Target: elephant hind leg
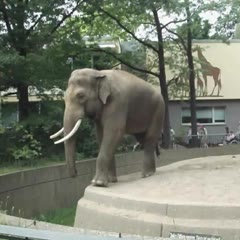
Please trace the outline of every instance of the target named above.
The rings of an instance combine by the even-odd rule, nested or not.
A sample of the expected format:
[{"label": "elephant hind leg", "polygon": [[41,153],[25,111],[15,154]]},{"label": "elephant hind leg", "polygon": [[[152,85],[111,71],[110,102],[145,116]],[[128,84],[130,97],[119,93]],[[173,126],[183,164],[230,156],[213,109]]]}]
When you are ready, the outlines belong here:
[{"label": "elephant hind leg", "polygon": [[155,161],[155,156],[156,144],[154,140],[153,142],[153,139],[147,137],[146,133],[137,133],[139,134],[135,134],[135,136],[138,142],[143,146],[144,152],[144,156],[142,170],[142,177],[147,177],[151,175],[153,175],[156,170]]},{"label": "elephant hind leg", "polygon": [[[144,152],[144,157],[142,169],[142,177],[146,177],[152,175],[155,171],[155,159],[154,155],[155,147],[152,149],[150,145],[148,140],[146,138],[146,133],[142,132],[144,133],[139,133],[135,134],[135,136],[138,142],[143,146]],[[153,155],[152,157],[152,153],[153,151]]]},{"label": "elephant hind leg", "polygon": [[156,153],[161,154],[157,151],[156,151],[156,147],[158,147],[158,142],[162,132],[162,126],[164,119],[164,108],[161,106],[159,106],[152,119],[152,121],[147,130],[145,134],[144,143],[144,156],[143,165],[142,176],[145,177],[152,175],[156,172],[156,158],[157,158]]},{"label": "elephant hind leg", "polygon": [[142,177],[146,177],[150,176],[154,174],[156,170],[156,162],[155,164],[156,158],[155,151],[156,147],[156,143],[150,139],[145,139],[144,150],[144,156],[142,170]]},{"label": "elephant hind leg", "polygon": [[109,163],[108,174],[108,181],[114,183],[112,182],[117,182],[116,166],[115,156],[113,156],[112,161],[111,159]]},{"label": "elephant hind leg", "polygon": [[157,142],[155,149],[156,149],[156,153],[157,157],[161,155],[160,154],[159,144]]},{"label": "elephant hind leg", "polygon": [[[143,148],[144,145],[145,133],[136,133],[138,134],[134,134],[134,135],[136,139]],[[155,147],[156,155],[159,156],[160,154],[159,144],[158,141]]]}]

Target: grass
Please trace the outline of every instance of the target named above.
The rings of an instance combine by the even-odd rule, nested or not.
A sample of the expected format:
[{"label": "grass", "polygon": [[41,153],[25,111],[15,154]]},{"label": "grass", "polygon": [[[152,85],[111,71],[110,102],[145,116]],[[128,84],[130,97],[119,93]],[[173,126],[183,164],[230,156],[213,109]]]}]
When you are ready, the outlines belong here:
[{"label": "grass", "polygon": [[52,223],[57,224],[69,226],[73,226],[74,222],[75,215],[76,209],[76,207],[71,207],[73,208],[68,208],[58,209],[54,211],[51,211],[46,214],[42,214],[42,215],[36,217],[36,220]]},{"label": "grass", "polygon": [[27,164],[24,164],[20,162],[10,162],[12,163],[6,162],[0,164],[0,175],[5,174],[21,171],[33,169],[50,166],[57,164],[63,163],[64,159],[63,157],[55,156],[53,157],[48,158],[50,159],[42,159],[36,160]]},{"label": "grass", "polygon": [[[64,163],[64,156],[63,154],[61,155],[53,155],[47,158],[43,158],[38,160],[30,161],[30,162],[26,164],[26,162],[5,162],[3,160],[1,164],[1,157],[0,160],[0,175],[27,170],[40,168],[42,167],[46,167],[58,164]],[[79,153],[77,153],[77,161],[80,161],[87,158],[83,154]]]}]

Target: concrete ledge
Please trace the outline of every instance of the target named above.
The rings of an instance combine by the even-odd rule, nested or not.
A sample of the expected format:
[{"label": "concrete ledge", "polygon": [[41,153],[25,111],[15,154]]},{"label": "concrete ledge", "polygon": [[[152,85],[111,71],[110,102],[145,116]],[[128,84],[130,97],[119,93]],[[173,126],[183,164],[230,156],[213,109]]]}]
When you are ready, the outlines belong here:
[{"label": "concrete ledge", "polygon": [[121,177],[117,184],[113,184],[108,188],[98,188],[91,186],[87,187],[83,198],[78,201],[77,211],[75,221],[75,226],[83,228],[126,233],[133,234],[133,233],[145,236],[166,237],[170,237],[171,233],[177,232],[202,234],[221,237],[221,239],[239,239],[240,233],[240,203],[239,205],[240,193],[239,189],[240,183],[240,155],[233,156],[228,154],[228,156],[201,158],[183,161],[159,168],[156,174],[152,177],[141,179],[139,174],[132,174]]}]

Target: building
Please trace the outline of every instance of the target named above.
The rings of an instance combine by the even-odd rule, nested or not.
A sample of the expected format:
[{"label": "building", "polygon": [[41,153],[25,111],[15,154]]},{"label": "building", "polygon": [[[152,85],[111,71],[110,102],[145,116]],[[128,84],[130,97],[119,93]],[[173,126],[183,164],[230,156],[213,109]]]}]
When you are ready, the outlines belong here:
[{"label": "building", "polygon": [[[229,127],[230,131],[236,132],[240,119],[240,62],[238,56],[238,52],[240,52],[240,40],[233,40],[228,43],[223,43],[222,41],[212,40],[193,41],[193,54],[195,65],[196,75],[195,80],[195,84],[197,100],[197,122],[204,125],[207,129],[209,135],[225,134],[225,127]],[[169,91],[170,101],[169,105],[170,117],[170,123],[177,135],[186,135],[187,129],[189,128],[191,118],[189,100],[189,89],[188,76],[187,72],[176,72],[167,66],[166,71],[166,75],[167,79],[171,79],[174,77],[178,77],[178,81],[173,81],[173,84],[169,84]]]}]

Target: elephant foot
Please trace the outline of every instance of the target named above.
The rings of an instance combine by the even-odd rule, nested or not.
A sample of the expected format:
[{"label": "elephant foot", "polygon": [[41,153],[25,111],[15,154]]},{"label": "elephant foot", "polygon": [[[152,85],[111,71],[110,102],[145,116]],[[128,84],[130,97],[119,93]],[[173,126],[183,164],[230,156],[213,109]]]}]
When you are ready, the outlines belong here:
[{"label": "elephant foot", "polygon": [[107,178],[103,177],[96,177],[98,176],[94,177],[94,178],[91,182],[94,186],[105,187],[107,187],[108,183],[108,182]]},{"label": "elephant foot", "polygon": [[142,173],[142,178],[145,178],[151,176],[155,174],[155,171],[150,171],[148,172]]},{"label": "elephant foot", "polygon": [[118,182],[117,177],[115,176],[108,176],[108,181],[112,183],[114,183]]}]

